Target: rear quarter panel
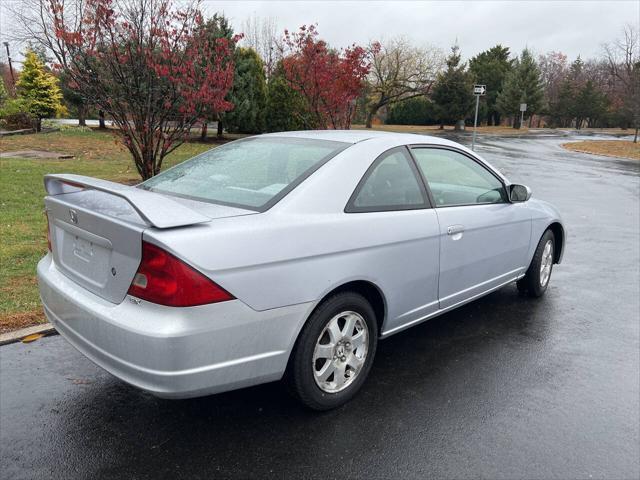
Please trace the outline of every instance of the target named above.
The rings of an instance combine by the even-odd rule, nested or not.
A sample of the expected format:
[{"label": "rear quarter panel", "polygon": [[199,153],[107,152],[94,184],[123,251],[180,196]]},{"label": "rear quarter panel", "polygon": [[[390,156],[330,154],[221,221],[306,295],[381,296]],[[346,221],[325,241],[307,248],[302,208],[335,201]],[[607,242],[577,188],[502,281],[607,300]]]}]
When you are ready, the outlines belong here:
[{"label": "rear quarter panel", "polygon": [[344,214],[345,205],[365,171],[379,154],[397,145],[397,140],[377,139],[353,145],[322,167],[270,210],[258,215],[218,219],[207,224],[166,231],[148,229],[145,238],[166,248],[196,267],[253,309],[263,310],[301,303],[317,301],[334,288],[352,280],[366,280],[377,286],[385,295],[388,319],[393,319],[413,309],[422,298],[437,298],[437,279],[439,267],[439,230],[435,211],[431,209],[409,211]]}]

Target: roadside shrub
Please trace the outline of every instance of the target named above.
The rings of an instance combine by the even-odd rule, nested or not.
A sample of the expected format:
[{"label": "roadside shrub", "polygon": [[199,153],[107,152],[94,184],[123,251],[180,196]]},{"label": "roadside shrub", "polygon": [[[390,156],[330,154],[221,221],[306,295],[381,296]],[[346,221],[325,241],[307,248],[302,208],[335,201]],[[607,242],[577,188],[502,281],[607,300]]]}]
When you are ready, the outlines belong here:
[{"label": "roadside shrub", "polygon": [[62,124],[49,119],[43,119],[42,122],[42,128],[47,129],[56,129],[60,131],[86,132],[91,132],[92,130],[89,126],[82,126],[75,124]]},{"label": "roadside shrub", "polygon": [[390,109],[385,124],[404,125],[432,125],[437,123],[438,117],[435,106],[426,97],[414,97],[416,98],[407,99],[393,105]]},{"label": "roadside shrub", "polygon": [[89,127],[87,126],[73,125],[63,124],[61,125],[56,125],[56,129],[57,128],[61,131],[86,132],[90,132],[93,130]]},{"label": "roadside shrub", "polygon": [[16,98],[7,100],[0,110],[0,125],[7,130],[16,130],[33,128],[36,120],[29,111],[29,103],[27,100],[20,98]]},{"label": "roadside shrub", "polygon": [[8,97],[8,93],[5,87],[5,85],[3,80],[0,76],[0,107],[3,106]]}]

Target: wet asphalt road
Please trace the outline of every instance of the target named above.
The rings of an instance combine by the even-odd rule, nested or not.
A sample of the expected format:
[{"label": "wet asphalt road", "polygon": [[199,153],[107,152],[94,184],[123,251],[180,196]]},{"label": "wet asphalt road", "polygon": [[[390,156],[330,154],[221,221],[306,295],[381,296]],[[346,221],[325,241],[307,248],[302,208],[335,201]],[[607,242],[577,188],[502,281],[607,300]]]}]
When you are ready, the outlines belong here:
[{"label": "wet asphalt road", "polygon": [[157,399],[124,384],[94,366],[56,335],[30,344],[16,344],[0,347],[0,478],[414,478],[640,478],[640,343],[640,262],[639,163],[567,152],[560,148],[561,138],[506,139],[482,137],[477,150],[515,181],[531,185],[535,196],[551,201],[562,210],[569,234],[564,263],[554,270],[549,290],[542,300],[520,297],[512,285],[462,308],[397,335],[381,343],[370,378],[357,399],[340,409],[319,415],[303,409],[276,383],[199,399],[175,401]]}]

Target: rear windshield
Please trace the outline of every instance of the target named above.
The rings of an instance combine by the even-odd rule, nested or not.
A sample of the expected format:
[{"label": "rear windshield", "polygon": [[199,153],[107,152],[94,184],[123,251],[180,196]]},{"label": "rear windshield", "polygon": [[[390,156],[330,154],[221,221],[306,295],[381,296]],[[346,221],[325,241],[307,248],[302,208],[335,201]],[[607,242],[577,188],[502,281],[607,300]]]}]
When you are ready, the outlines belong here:
[{"label": "rear windshield", "polygon": [[279,137],[252,137],[227,144],[213,149],[180,164],[142,183],[140,187],[149,190],[198,200],[256,210],[265,210],[273,205],[309,175],[327,161],[349,145],[349,143],[321,140]]}]

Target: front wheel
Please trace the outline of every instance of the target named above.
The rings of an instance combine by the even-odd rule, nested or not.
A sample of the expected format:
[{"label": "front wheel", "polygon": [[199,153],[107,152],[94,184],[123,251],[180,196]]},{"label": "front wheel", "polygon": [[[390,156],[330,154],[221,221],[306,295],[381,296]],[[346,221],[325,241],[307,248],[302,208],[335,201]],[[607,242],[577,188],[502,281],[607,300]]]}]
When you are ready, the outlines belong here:
[{"label": "front wheel", "polygon": [[305,405],[315,410],[328,410],[342,405],[351,399],[361,387],[369,372],[376,352],[378,332],[375,314],[369,302],[362,295],[352,292],[344,292],[332,296],[319,305],[303,329],[292,352],[287,379],[291,391]]},{"label": "front wheel", "polygon": [[524,277],[516,283],[519,291],[533,297],[539,297],[544,294],[548,286],[551,276],[554,261],[555,243],[555,238],[554,233],[550,230],[546,230],[539,242],[530,265]]}]

